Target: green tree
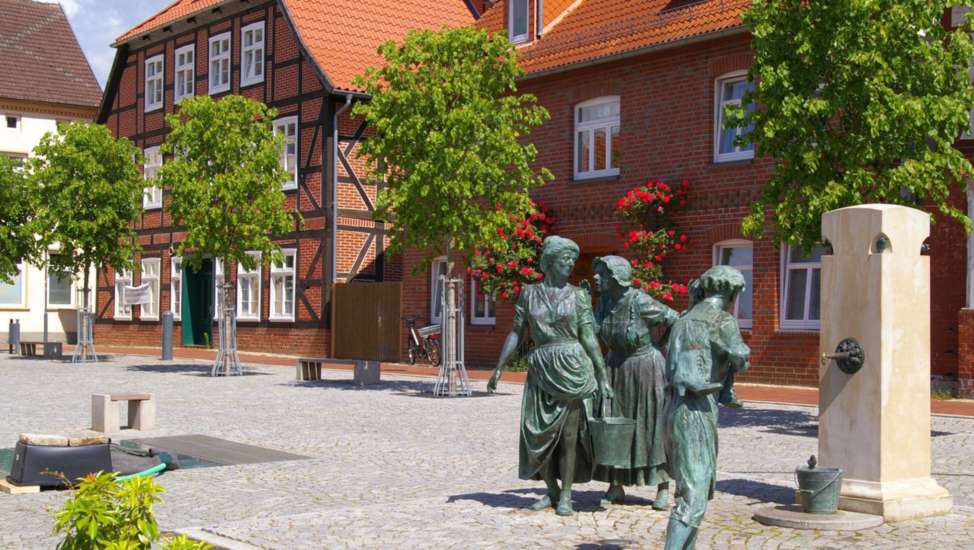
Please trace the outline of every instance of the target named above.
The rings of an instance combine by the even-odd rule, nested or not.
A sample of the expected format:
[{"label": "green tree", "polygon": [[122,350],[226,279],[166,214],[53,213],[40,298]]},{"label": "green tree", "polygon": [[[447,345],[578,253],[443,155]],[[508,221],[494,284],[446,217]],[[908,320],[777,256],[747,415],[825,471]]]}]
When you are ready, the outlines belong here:
[{"label": "green tree", "polygon": [[774,158],[774,169],[761,197],[741,224],[745,234],[761,236],[765,227],[765,212],[771,210],[775,239],[808,247],[819,241],[821,214],[836,208],[865,203],[931,204],[944,216],[961,221],[970,231],[971,221],[948,201],[952,186],[972,173],[971,163],[953,145],[958,136],[969,128],[968,112],[974,105],[974,92],[967,72],[974,56],[969,23],[954,31],[942,27],[942,16],[952,5],[972,5],[971,0],[845,0],[839,1],[755,0],[743,17],[752,34],[755,54],[749,77],[757,86],[741,103],[759,106],[749,114],[741,107],[731,114],[740,129],[753,125],[751,135],[759,154]]},{"label": "green tree", "polygon": [[60,252],[42,257],[51,271],[82,275],[84,307],[89,303],[91,268],[121,270],[132,269],[135,254],[141,250],[133,224],[142,214],[143,181],[138,168],[143,154],[126,138],[116,139],[105,126],[71,121],[59,127],[58,133],[47,133],[34,149],[34,156],[27,161],[30,199],[35,216],[28,230],[39,237],[37,244],[43,253],[55,245]]},{"label": "green tree", "polygon": [[280,162],[283,137],[273,135],[271,123],[277,112],[262,103],[232,94],[216,102],[208,96],[198,96],[182,101],[178,114],[167,115],[166,119],[171,129],[162,148],[163,152],[174,157],[160,169],[160,181],[171,190],[170,211],[175,224],[185,226],[187,236],[175,247],[184,264],[194,269],[200,269],[203,257],[221,258],[226,292],[230,290],[230,266],[237,262],[247,269],[254,269],[259,261],[247,252],[260,252],[263,262],[282,260],[280,246],[273,241],[273,237],[298,229],[302,221],[299,212],[287,212],[282,185],[289,177]]},{"label": "green tree", "polygon": [[376,206],[376,219],[393,221],[390,251],[412,248],[429,251],[428,259],[450,249],[503,248],[505,239],[495,230],[508,224],[511,217],[522,218],[533,210],[528,191],[553,178],[546,168],[536,172],[532,167],[537,151],[526,139],[532,128],[548,120],[548,113],[531,94],[517,94],[515,79],[523,74],[518,64],[516,50],[501,32],[490,36],[485,30],[463,28],[438,31],[411,30],[400,45],[390,41],[378,48],[386,64],[380,68],[372,67],[355,80],[371,97],[369,101],[356,104],[352,113],[365,119],[374,133],[365,141],[358,154],[366,159],[369,178],[382,183]]},{"label": "green tree", "polygon": [[24,171],[18,168],[14,161],[0,154],[0,281],[8,281],[19,272],[18,265],[22,260],[31,259],[36,250],[34,235],[29,230],[29,223],[32,217],[29,201],[28,187]]}]

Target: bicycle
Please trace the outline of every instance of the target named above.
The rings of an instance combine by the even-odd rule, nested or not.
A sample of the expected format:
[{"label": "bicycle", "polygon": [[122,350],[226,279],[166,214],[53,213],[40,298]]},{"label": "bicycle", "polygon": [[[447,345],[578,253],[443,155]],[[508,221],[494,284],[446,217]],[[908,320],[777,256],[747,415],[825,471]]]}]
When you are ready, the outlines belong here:
[{"label": "bicycle", "polygon": [[439,336],[440,338],[441,329],[440,325],[431,325],[417,329],[415,325],[417,317],[413,316],[407,316],[402,318],[406,322],[407,334],[407,360],[409,364],[414,365],[419,357],[424,357],[431,365],[435,367],[439,366],[441,358]]}]

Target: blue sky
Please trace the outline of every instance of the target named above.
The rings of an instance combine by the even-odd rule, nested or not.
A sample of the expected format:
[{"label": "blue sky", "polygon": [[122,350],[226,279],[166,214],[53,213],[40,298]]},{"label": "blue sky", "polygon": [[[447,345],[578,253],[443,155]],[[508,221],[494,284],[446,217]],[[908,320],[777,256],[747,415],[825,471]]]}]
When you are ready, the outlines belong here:
[{"label": "blue sky", "polygon": [[172,0],[41,0],[50,3],[60,3],[66,13],[74,31],[100,84],[104,88],[114,58],[115,50],[111,45],[116,37],[172,2]]}]

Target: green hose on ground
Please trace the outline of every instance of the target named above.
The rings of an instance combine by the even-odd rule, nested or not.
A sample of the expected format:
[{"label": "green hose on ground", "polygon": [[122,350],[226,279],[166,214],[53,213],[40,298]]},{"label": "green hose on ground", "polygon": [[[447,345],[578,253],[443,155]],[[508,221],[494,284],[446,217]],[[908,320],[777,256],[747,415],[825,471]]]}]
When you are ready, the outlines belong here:
[{"label": "green hose on ground", "polygon": [[129,479],[138,477],[151,476],[161,472],[166,469],[167,466],[166,463],[161,463],[156,465],[151,468],[138,472],[131,474],[117,477],[116,481],[120,482],[125,481]]}]

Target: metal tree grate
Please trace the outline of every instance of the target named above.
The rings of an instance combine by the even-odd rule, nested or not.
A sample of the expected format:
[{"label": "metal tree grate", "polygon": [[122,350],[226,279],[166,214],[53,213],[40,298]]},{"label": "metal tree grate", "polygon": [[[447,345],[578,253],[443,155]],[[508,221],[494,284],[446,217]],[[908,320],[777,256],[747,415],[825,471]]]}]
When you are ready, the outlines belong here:
[{"label": "metal tree grate", "polygon": [[442,334],[441,332],[443,355],[433,391],[433,396],[446,396],[451,397],[472,395],[469,379],[464,362],[464,314],[463,279],[440,277],[443,290],[441,301]]},{"label": "metal tree grate", "polygon": [[220,376],[243,375],[242,368],[237,350],[236,325],[236,309],[234,304],[228,302],[227,297],[232,286],[230,283],[226,283],[221,287],[220,302],[222,314],[218,317],[219,333],[219,345],[218,352],[211,371],[211,376]]}]

